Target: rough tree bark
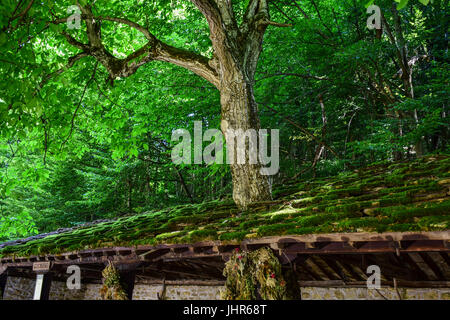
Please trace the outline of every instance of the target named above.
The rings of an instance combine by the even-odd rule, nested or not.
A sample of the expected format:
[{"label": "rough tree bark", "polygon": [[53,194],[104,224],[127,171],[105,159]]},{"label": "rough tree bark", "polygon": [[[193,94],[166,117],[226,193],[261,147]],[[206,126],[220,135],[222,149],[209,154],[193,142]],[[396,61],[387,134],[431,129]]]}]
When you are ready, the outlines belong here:
[{"label": "rough tree bark", "polygon": [[[169,45],[161,41],[146,28],[125,18],[93,15],[90,5],[83,6],[77,3],[82,13],[81,18],[86,22],[87,44],[80,42],[64,31],[63,34],[69,43],[82,51],[68,61],[75,61],[87,56],[92,56],[105,67],[109,74],[111,83],[118,77],[127,77],[135,73],[139,67],[154,60],[167,62],[186,68],[210,82],[220,91],[222,120],[221,129],[227,139],[227,129],[244,130],[253,129],[257,131],[260,127],[257,104],[254,97],[254,77],[259,56],[262,50],[262,44],[264,33],[269,25],[284,27],[288,25],[270,21],[267,0],[250,0],[240,26],[236,19],[231,0],[190,0],[206,18],[208,23],[214,54],[212,59],[178,48]],[[260,173],[261,165],[258,158],[257,164],[231,164],[231,169],[233,181],[233,197],[237,205],[244,209],[252,202],[267,200],[271,199],[271,190],[268,178]],[[101,21],[110,21],[127,25],[141,32],[149,40],[147,44],[124,59],[118,59],[105,49],[101,35]],[[66,22],[67,18],[51,21],[56,24]]]},{"label": "rough tree bark", "polygon": [[[257,104],[254,97],[254,77],[259,56],[262,50],[262,41],[265,30],[270,22],[266,0],[251,0],[245,14],[243,23],[238,27],[230,1],[192,0],[206,18],[210,27],[210,35],[215,55],[211,62],[218,74],[221,100],[221,129],[226,139],[230,139],[229,132],[241,129],[245,131],[250,129],[259,130],[260,126]],[[237,164],[235,160],[231,165],[231,169],[233,181],[233,198],[238,206],[245,208],[252,202],[271,199],[271,191],[268,178],[260,173],[261,166],[259,162],[255,164],[249,164],[248,154],[246,164]],[[232,154],[237,154],[236,143]]]}]

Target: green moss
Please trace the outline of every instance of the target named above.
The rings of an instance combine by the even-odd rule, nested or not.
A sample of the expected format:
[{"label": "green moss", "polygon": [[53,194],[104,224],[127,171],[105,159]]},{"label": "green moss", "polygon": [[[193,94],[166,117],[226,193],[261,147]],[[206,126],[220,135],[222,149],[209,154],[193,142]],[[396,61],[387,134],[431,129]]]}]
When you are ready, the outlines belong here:
[{"label": "green moss", "polygon": [[419,231],[421,230],[419,226],[417,224],[411,223],[400,223],[402,224],[397,224],[391,225],[389,229],[396,232],[402,232],[415,231]]},{"label": "green moss", "polygon": [[445,230],[449,228],[450,224],[450,217],[448,216],[425,216],[421,218],[420,218],[417,224],[421,229],[443,230]]},{"label": "green moss", "polygon": [[249,232],[244,231],[240,231],[238,232],[234,232],[224,233],[219,236],[219,240],[225,241],[228,240],[243,240],[248,233]]},{"label": "green moss", "polygon": [[314,227],[300,227],[292,228],[286,231],[286,234],[291,235],[302,235],[306,234],[323,233],[329,232],[331,229],[331,227],[327,226],[322,226],[318,228]]},{"label": "green moss", "polygon": [[326,212],[332,213],[336,213],[340,212],[349,213],[359,211],[361,207],[361,203],[353,203],[349,204],[341,205],[327,207],[326,210]]},{"label": "green moss", "polygon": [[297,225],[301,227],[307,227],[321,224],[326,222],[332,220],[333,216],[332,214],[318,214],[316,215],[307,216],[303,217],[299,217],[297,220]]},{"label": "green moss", "polygon": [[257,232],[259,236],[260,236],[283,235],[288,229],[295,228],[297,224],[295,223],[284,223],[280,224],[276,224],[267,226],[262,226],[258,228],[258,232]]},{"label": "green moss", "polygon": [[387,206],[397,204],[407,204],[412,202],[412,196],[411,192],[407,191],[404,192],[392,195],[383,196],[383,197],[379,199],[379,202],[381,206]]},{"label": "green moss", "polygon": [[198,230],[192,231],[189,235],[190,239],[194,242],[202,240],[212,240],[217,238],[217,232],[216,230],[212,230],[207,229],[203,230]]},{"label": "green moss", "polygon": [[179,237],[185,235],[186,233],[186,231],[177,231],[173,232],[160,234],[155,237],[156,240],[161,241],[167,240],[175,237]]},{"label": "green moss", "polygon": [[416,207],[412,208],[408,207],[399,207],[389,208],[392,210],[383,210],[383,212],[397,221],[401,221],[407,219],[415,218],[419,217],[435,215],[445,215],[448,217],[450,210],[450,201],[446,201],[442,203],[434,203],[426,205],[422,207]]},{"label": "green moss", "polygon": [[371,228],[375,229],[381,224],[379,223],[383,221],[376,217],[366,217],[364,218],[351,218],[343,220],[338,223],[337,223],[336,227],[341,230],[354,230],[360,228]]},{"label": "green moss", "polygon": [[[265,223],[265,220],[257,220],[255,221],[247,221],[243,222],[239,225],[239,229],[246,230],[247,230],[254,227],[261,225]],[[283,219],[283,217],[279,217],[281,218],[282,221]]]},{"label": "green moss", "polygon": [[[411,162],[404,162],[389,164],[384,162],[353,172],[347,172],[334,177],[295,182],[274,188],[274,198],[279,200],[269,206],[263,203],[252,204],[247,212],[240,212],[231,200],[204,202],[206,203],[182,205],[132,216],[126,216],[113,221],[76,229],[70,232],[55,235],[0,249],[0,256],[24,256],[72,251],[88,248],[116,245],[128,245],[170,243],[188,243],[206,240],[240,241],[246,237],[279,235],[369,231],[378,232],[390,231],[433,230],[448,230],[450,218],[450,202],[447,184],[438,182],[449,178],[450,156],[430,156]],[[427,196],[438,194],[441,202],[426,200]]]}]

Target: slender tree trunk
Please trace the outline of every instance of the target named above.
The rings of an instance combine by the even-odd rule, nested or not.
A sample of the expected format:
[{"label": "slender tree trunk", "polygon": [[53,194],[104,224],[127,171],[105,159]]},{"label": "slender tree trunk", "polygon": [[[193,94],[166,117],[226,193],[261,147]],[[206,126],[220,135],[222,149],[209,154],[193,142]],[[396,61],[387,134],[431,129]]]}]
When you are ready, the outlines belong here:
[{"label": "slender tree trunk", "polygon": [[127,205],[128,212],[131,212],[132,210],[132,183],[130,179],[127,179],[128,190]]},{"label": "slender tree trunk", "polygon": [[183,176],[180,170],[175,166],[175,169],[177,174],[179,178],[179,180],[183,190],[184,190],[186,194],[190,199],[191,203],[194,203],[194,200],[190,192],[188,187],[187,186]]},{"label": "slender tree trunk", "polygon": [[[405,93],[408,98],[414,99],[414,90],[412,74],[413,70],[413,64],[410,64],[407,53],[408,51],[407,44],[403,35],[401,24],[401,19],[395,3],[392,3],[392,7],[391,10],[393,14],[394,18],[394,26],[396,33],[398,45],[398,52],[400,65],[402,66],[402,77]],[[417,157],[422,157],[424,152],[424,138],[420,137],[415,143],[414,148]],[[413,112],[412,117],[414,118],[417,128],[419,125],[419,118],[416,108]]]}]

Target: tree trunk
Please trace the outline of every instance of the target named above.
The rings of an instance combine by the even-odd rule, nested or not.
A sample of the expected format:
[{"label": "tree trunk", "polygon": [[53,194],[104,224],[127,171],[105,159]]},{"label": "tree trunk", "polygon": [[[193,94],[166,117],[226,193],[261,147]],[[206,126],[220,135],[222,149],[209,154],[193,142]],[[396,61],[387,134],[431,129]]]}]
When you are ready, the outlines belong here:
[{"label": "tree trunk", "polygon": [[[403,35],[401,24],[401,19],[397,9],[397,4],[393,3],[391,10],[393,14],[394,20],[394,26],[396,33],[398,46],[394,39],[393,43],[397,45],[398,51],[399,62],[401,66],[402,72],[402,78],[406,97],[414,100],[414,90],[412,74],[413,70],[414,63],[410,63],[407,54],[408,50],[407,48],[407,44]],[[424,152],[424,138],[420,137],[414,144],[414,149],[417,157],[422,157]],[[412,116],[416,123],[416,127],[420,126],[419,125],[419,120],[417,110],[418,109],[414,109]]]},{"label": "tree trunk", "polygon": [[[258,113],[258,109],[253,92],[253,84],[250,80],[244,79],[243,73],[236,70],[226,72],[222,79],[227,79],[223,83],[221,90],[220,89],[222,114],[221,128],[227,142],[235,137],[230,135],[230,130],[241,130],[246,131],[250,129],[256,130],[257,138],[259,141],[258,131],[260,128],[260,123]],[[245,209],[251,202],[271,200],[271,187],[267,176],[261,174],[261,166],[258,155],[256,164],[251,164],[249,157],[250,148],[249,141],[246,141],[246,151],[245,164],[241,164],[237,163],[237,138],[233,146],[227,143],[227,147],[234,149],[227,152],[234,154],[234,158],[230,160],[233,185],[233,199],[240,208]]]}]

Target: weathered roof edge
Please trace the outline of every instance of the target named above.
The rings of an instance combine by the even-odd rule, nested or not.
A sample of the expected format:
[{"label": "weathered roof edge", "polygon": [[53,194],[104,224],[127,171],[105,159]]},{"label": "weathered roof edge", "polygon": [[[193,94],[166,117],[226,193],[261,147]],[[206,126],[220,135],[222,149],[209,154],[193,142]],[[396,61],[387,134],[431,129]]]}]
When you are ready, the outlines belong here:
[{"label": "weathered roof edge", "polygon": [[297,254],[332,253],[381,253],[390,252],[394,253],[431,251],[450,252],[450,230],[444,231],[416,232],[357,233],[349,233],[284,236],[274,236],[255,239],[246,239],[242,241],[209,241],[190,244],[178,244],[140,245],[129,247],[110,247],[67,252],[60,254],[49,254],[40,256],[22,257],[5,257],[0,260],[0,274],[8,267],[31,267],[35,262],[48,261],[52,263],[65,265],[70,264],[103,263],[108,261],[128,263],[142,261],[175,260],[187,258],[196,258],[219,257],[226,259],[237,249],[248,250],[254,250],[264,246],[268,246],[277,252],[284,262],[290,262]]},{"label": "weathered roof edge", "polygon": [[81,224],[77,225],[73,227],[64,228],[60,228],[54,231],[39,234],[23,238],[1,242],[0,243],[0,249],[4,247],[16,245],[26,243],[30,241],[35,240],[42,239],[48,236],[66,233],[74,231],[78,229],[85,228],[96,225],[100,223],[107,222],[112,222],[118,219],[118,218],[114,219],[99,219],[94,221]]}]

